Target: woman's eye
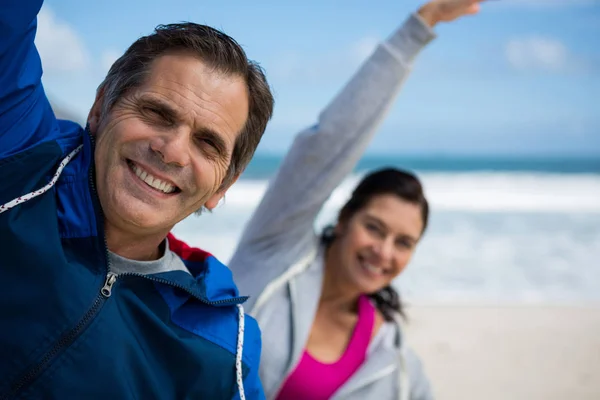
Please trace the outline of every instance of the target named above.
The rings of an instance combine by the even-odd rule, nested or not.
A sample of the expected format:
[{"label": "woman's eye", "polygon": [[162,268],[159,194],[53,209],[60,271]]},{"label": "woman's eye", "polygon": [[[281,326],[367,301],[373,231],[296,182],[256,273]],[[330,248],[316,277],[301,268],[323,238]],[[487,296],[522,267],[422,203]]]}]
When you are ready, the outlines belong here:
[{"label": "woman's eye", "polygon": [[400,240],[397,243],[399,247],[407,249],[411,249],[413,244],[412,243],[411,241],[404,239]]},{"label": "woman's eye", "polygon": [[368,223],[366,225],[366,229],[370,232],[375,234],[380,235],[382,234],[381,230],[377,225]]}]

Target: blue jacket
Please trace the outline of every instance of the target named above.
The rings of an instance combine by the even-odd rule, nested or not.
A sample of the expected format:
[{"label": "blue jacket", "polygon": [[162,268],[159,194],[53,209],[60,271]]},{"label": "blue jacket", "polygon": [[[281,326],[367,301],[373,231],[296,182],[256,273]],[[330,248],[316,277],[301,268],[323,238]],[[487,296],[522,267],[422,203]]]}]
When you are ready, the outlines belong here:
[{"label": "blue jacket", "polygon": [[229,270],[209,254],[186,246],[171,236],[169,245],[184,261],[192,275],[179,271],[144,276],[132,274],[120,275],[114,283],[110,279],[101,208],[94,187],[94,140],[75,122],[56,120],[41,84],[41,61],[34,44],[36,20],[42,1],[3,0],[0,8],[0,398],[71,399],[229,399],[242,397],[240,385],[248,399],[264,399],[258,375],[260,332],[254,319],[245,316],[240,305],[246,298],[240,297]]}]

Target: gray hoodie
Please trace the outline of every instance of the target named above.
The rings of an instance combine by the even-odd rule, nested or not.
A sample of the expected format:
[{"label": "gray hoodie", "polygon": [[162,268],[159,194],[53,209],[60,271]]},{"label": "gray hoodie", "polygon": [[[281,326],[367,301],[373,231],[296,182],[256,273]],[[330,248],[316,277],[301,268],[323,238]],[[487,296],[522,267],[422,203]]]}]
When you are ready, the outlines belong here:
[{"label": "gray hoodie", "polygon": [[[286,378],[298,364],[308,339],[320,296],[323,273],[323,250],[313,226],[317,215],[332,192],[353,169],[391,105],[410,70],[414,58],[424,46],[434,38],[433,31],[416,15],[411,15],[395,33],[378,47],[345,87],[319,116],[318,124],[299,134],[246,228],[234,255],[229,264],[240,292],[251,296],[245,307],[258,321],[262,331],[263,347],[260,368],[260,375],[267,399],[274,399]],[[335,394],[334,399],[376,399],[429,400],[433,397],[417,356],[404,346],[399,323],[385,322],[370,345],[365,363]]]}]

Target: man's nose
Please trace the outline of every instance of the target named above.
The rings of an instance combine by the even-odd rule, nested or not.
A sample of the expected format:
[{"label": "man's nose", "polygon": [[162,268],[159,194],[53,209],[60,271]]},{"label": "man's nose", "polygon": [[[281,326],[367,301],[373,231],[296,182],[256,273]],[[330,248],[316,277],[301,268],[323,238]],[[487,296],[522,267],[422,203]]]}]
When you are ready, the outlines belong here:
[{"label": "man's nose", "polygon": [[164,163],[169,165],[173,165],[181,167],[186,166],[191,162],[191,151],[190,146],[191,142],[190,137],[190,132],[184,127],[179,128],[173,129],[156,136],[150,142],[150,148],[159,155]]}]

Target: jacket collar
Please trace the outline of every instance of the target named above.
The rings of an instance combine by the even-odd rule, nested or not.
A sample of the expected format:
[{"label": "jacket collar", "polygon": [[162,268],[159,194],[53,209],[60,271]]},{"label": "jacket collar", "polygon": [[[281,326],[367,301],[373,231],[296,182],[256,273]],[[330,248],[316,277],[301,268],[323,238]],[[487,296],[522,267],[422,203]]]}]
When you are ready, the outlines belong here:
[{"label": "jacket collar", "polygon": [[190,274],[179,271],[175,271],[157,275],[165,279],[164,283],[182,289],[190,295],[204,303],[216,306],[225,305],[240,304],[247,300],[247,296],[240,296],[231,272],[227,267],[211,254],[201,249],[189,246],[171,233],[167,237],[170,249],[182,259]]}]

